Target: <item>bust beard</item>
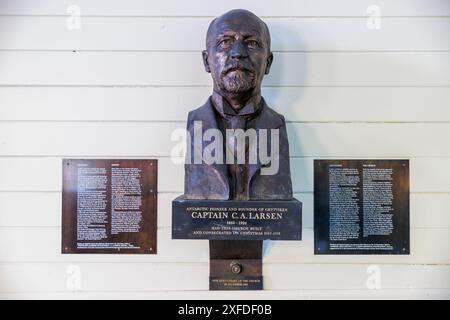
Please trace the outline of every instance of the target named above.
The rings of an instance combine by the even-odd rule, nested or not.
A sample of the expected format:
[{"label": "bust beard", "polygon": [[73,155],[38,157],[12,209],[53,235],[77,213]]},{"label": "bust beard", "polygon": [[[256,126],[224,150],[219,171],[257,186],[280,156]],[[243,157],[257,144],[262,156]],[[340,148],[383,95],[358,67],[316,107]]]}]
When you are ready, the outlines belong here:
[{"label": "bust beard", "polygon": [[230,72],[222,77],[221,89],[227,92],[232,93],[240,93],[249,91],[255,87],[255,78],[253,74],[241,71],[234,71]]}]

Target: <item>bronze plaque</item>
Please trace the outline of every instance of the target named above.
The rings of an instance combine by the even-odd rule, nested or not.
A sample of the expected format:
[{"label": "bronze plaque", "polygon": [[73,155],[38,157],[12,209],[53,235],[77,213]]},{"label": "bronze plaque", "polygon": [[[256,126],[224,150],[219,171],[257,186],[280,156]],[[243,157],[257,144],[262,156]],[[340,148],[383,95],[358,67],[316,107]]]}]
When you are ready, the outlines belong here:
[{"label": "bronze plaque", "polygon": [[62,228],[62,253],[120,253],[157,254],[157,160],[149,160],[63,159]]},{"label": "bronze plaque", "polygon": [[302,232],[302,203],[294,198],[290,200],[247,200],[243,201],[235,200],[191,200],[181,196],[172,201],[172,239],[198,239],[221,240],[301,240]]},{"label": "bronze plaque", "polygon": [[410,254],[409,188],[409,160],[314,160],[314,224],[315,254]]}]

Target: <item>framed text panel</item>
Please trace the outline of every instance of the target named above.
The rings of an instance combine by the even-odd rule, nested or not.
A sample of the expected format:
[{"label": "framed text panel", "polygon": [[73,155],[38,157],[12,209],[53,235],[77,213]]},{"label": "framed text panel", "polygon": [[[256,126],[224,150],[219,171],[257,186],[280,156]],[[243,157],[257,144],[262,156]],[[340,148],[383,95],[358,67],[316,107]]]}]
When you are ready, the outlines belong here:
[{"label": "framed text panel", "polygon": [[409,254],[410,250],[409,160],[314,160],[314,236],[315,254]]},{"label": "framed text panel", "polygon": [[63,164],[62,224],[62,253],[116,253],[157,254],[157,160],[148,160],[64,159]]}]

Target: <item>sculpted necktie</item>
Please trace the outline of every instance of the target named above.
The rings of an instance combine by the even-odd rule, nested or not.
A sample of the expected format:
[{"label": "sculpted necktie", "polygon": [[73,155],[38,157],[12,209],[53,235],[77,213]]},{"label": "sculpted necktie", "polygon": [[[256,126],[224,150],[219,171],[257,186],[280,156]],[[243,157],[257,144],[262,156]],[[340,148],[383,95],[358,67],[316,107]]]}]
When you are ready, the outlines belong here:
[{"label": "sculpted necktie", "polygon": [[226,161],[229,173],[230,181],[230,199],[249,200],[248,179],[248,175],[249,145],[256,146],[257,139],[251,138],[246,135],[249,125],[252,129],[251,121],[261,112],[261,99],[255,99],[251,100],[241,109],[237,111],[221,96],[213,94],[212,99],[214,108],[218,111],[223,120],[224,137],[225,143]]},{"label": "sculpted necktie", "polygon": [[[247,160],[246,153],[247,146],[246,139],[242,137],[246,128],[246,116],[235,115],[228,117],[227,128],[234,130],[234,135],[230,134],[226,135],[227,152],[231,152],[232,156],[228,156],[227,159],[233,159],[233,164],[228,164],[232,180],[231,186],[233,198],[239,200],[248,200],[247,183],[247,168],[246,164]],[[243,156],[244,163],[238,163],[238,159],[242,159]],[[240,129],[242,130],[235,131],[235,130]],[[244,145],[241,145],[243,141]]]}]

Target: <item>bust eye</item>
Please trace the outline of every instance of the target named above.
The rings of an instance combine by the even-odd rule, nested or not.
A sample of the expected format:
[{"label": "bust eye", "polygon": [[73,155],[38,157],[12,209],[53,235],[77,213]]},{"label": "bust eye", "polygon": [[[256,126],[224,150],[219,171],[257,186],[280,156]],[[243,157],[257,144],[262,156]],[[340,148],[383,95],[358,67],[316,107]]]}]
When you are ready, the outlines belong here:
[{"label": "bust eye", "polygon": [[222,48],[226,48],[230,46],[231,46],[232,42],[232,40],[228,38],[226,39],[224,39],[219,42],[219,44]]},{"label": "bust eye", "polygon": [[249,48],[255,48],[259,47],[259,43],[255,40],[247,40],[246,42]]}]

